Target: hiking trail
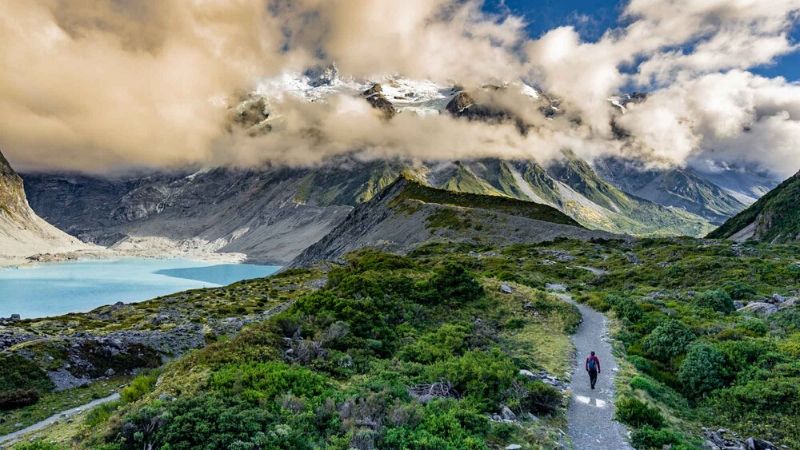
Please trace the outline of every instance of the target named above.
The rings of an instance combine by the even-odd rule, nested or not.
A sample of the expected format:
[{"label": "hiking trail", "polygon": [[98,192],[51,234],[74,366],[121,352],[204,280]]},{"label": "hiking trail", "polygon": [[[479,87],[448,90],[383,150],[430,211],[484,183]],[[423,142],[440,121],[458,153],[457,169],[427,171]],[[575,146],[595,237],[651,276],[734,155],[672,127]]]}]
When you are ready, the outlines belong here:
[{"label": "hiking trail", "polygon": [[[608,337],[607,318],[602,314],[587,306],[575,302],[570,295],[562,292],[554,294],[563,300],[576,306],[584,319],[573,336],[573,342],[576,348],[576,354],[570,386],[571,396],[568,412],[568,432],[573,442],[574,450],[633,450],[627,439],[627,431],[625,426],[614,420],[614,401],[615,389],[614,382],[618,369]],[[590,389],[589,378],[584,366],[585,358],[594,350],[600,361],[601,372],[598,378],[595,391]]]},{"label": "hiking trail", "polygon": [[48,418],[24,428],[6,435],[0,437],[0,449],[7,448],[4,446],[9,446],[19,441],[27,435],[34,432],[39,431],[52,425],[60,421],[65,420],[105,403],[118,400],[120,397],[119,393],[115,393],[110,396],[94,400],[86,404],[63,411],[53,415]]}]

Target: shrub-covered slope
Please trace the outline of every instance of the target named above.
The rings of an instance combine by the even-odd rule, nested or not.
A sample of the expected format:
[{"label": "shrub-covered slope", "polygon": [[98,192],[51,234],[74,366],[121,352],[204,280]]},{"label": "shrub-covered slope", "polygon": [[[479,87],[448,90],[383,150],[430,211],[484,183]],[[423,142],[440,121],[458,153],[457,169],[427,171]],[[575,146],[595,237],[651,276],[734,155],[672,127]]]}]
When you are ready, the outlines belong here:
[{"label": "shrub-covered slope", "polygon": [[800,239],[800,172],[768,193],[746,210],[730,219],[718,229],[709,234],[708,238],[725,238],[741,241],[750,239],[771,242],[792,242]]}]

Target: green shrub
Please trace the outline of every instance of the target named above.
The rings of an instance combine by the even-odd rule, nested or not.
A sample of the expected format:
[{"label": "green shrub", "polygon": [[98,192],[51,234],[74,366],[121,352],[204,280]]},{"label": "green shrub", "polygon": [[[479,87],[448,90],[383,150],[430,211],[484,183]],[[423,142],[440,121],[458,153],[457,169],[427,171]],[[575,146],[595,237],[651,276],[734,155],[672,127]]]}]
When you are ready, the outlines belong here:
[{"label": "green shrub", "polygon": [[754,297],[757,293],[755,289],[751,286],[747,284],[743,283],[739,281],[726,281],[723,285],[723,290],[732,298],[738,300],[748,300]]},{"label": "green shrub", "polygon": [[633,431],[631,437],[631,443],[636,449],[643,450],[661,450],[666,446],[673,446],[681,443],[683,439],[681,435],[669,429],[657,429],[647,425]]},{"label": "green shrub", "polygon": [[457,305],[471,302],[481,298],[484,294],[484,290],[481,284],[467,271],[463,265],[451,262],[447,262],[442,266],[436,269],[435,273],[428,282],[425,291],[425,297],[428,302],[432,304],[444,303]]},{"label": "green shrub", "polygon": [[54,386],[45,372],[32,362],[18,355],[6,355],[0,354],[0,392],[4,391],[21,390],[34,390],[40,393],[49,392]]},{"label": "green shrub", "polygon": [[698,294],[695,298],[695,302],[698,306],[711,309],[726,314],[732,313],[735,310],[732,298],[725,290],[710,290]]},{"label": "green shrub", "polygon": [[669,320],[657,326],[644,340],[644,349],[647,354],[661,361],[667,361],[685,352],[686,348],[696,339],[696,335],[684,324],[676,320]]},{"label": "green shrub", "polygon": [[476,403],[489,410],[494,409],[501,399],[502,395],[511,385],[517,374],[517,370],[510,358],[498,350],[494,349],[490,351],[469,351],[462,356],[446,360],[429,367],[427,371],[427,381],[444,380],[449,381],[460,395],[473,399]]},{"label": "green shrub", "polygon": [[554,413],[562,406],[564,397],[560,391],[554,387],[540,381],[531,381],[524,384],[525,395],[520,401],[520,406],[523,411],[533,413],[539,415],[548,415]]},{"label": "green shrub", "polygon": [[472,332],[472,327],[467,325],[459,324],[445,324],[435,331],[426,334],[402,349],[400,353],[401,358],[411,361],[427,364],[463,354],[468,348],[468,339]]},{"label": "green shrub", "polygon": [[715,347],[709,344],[700,342],[690,347],[685,358],[678,371],[678,379],[686,395],[691,398],[699,398],[714,390],[725,386],[729,375],[728,363],[723,353]]},{"label": "green shrub", "polygon": [[147,373],[138,376],[131,381],[131,383],[120,392],[121,400],[125,403],[130,403],[138,400],[154,390],[158,377],[156,373]]},{"label": "green shrub", "polygon": [[326,378],[304,367],[294,366],[279,362],[265,362],[261,363],[234,364],[222,368],[215,373],[211,380],[211,385],[224,396],[235,397],[254,402],[261,402],[274,400],[277,396],[289,393],[297,397],[304,398],[318,397],[328,388]]},{"label": "green shrub", "polygon": [[10,410],[35,404],[39,399],[39,395],[36,390],[28,389],[17,389],[13,390],[5,391],[0,392],[0,410]]},{"label": "green shrub", "polygon": [[655,428],[661,428],[666,421],[657,408],[648,406],[647,404],[633,397],[625,397],[620,400],[616,406],[616,419],[623,423],[636,427],[642,427],[648,425]]},{"label": "green shrub", "polygon": [[606,300],[611,306],[613,310],[619,318],[624,319],[632,323],[638,322],[643,316],[643,312],[637,303],[633,300],[629,298],[612,295],[608,295]]},{"label": "green shrub", "polygon": [[122,401],[117,401],[113,402],[108,402],[93,408],[87,414],[84,423],[91,428],[93,428],[101,425],[108,421],[112,414],[122,405]]}]

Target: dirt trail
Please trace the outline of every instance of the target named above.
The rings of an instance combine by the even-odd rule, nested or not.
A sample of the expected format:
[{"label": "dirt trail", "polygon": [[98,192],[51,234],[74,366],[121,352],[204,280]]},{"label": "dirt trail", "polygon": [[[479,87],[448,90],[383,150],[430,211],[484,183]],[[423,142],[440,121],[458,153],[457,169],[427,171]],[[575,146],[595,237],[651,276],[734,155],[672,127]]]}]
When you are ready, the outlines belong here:
[{"label": "dirt trail", "polygon": [[[576,303],[567,293],[555,293],[559,298],[576,306],[582,315],[583,321],[574,335],[573,340],[577,353],[570,387],[572,394],[568,411],[569,431],[575,450],[633,450],[627,440],[627,432],[625,427],[614,419],[614,379],[618,370],[608,337],[607,317],[587,306]],[[601,362],[601,372],[594,391],[590,389],[589,378],[584,365],[585,359],[591,351],[595,351]]]},{"label": "dirt trail", "polygon": [[98,399],[83,405],[60,412],[46,419],[22,429],[4,436],[0,436],[0,450],[18,441],[28,434],[41,430],[59,421],[64,420],[100,405],[106,403],[117,400],[121,397],[117,392],[107,397]]}]

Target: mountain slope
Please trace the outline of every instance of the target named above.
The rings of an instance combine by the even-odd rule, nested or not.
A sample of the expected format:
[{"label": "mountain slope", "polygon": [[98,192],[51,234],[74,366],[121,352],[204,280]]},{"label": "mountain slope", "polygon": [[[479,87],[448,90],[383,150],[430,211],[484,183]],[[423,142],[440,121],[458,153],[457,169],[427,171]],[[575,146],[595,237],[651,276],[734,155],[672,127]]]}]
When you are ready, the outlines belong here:
[{"label": "mountain slope", "polygon": [[746,207],[745,203],[725,189],[715,184],[691,168],[672,168],[663,170],[646,168],[639,162],[614,158],[607,158],[595,162],[595,167],[598,173],[621,190],[662,205],[680,208],[709,220],[713,223],[720,224]]},{"label": "mountain slope", "polygon": [[340,225],[318,242],[307,249],[291,263],[296,267],[308,266],[320,261],[337,260],[347,253],[365,247],[373,247],[393,252],[406,253],[424,242],[465,242],[492,245],[539,242],[565,237],[581,239],[614,238],[610,233],[588,230],[558,210],[549,206],[503,197],[454,192],[426,186],[404,175],[371,200],[356,207]]},{"label": "mountain slope", "polygon": [[707,236],[710,238],[726,238],[741,241],[753,239],[775,243],[790,242],[800,240],[800,171],[768,193],[747,209],[729,220],[719,228]]},{"label": "mountain slope", "polygon": [[30,207],[26,198],[22,179],[12,168],[4,156],[0,152],[0,261],[5,258],[18,259],[40,253],[54,253],[72,251],[86,248],[87,246],[74,237],[70,236],[54,227],[37,216]]}]

